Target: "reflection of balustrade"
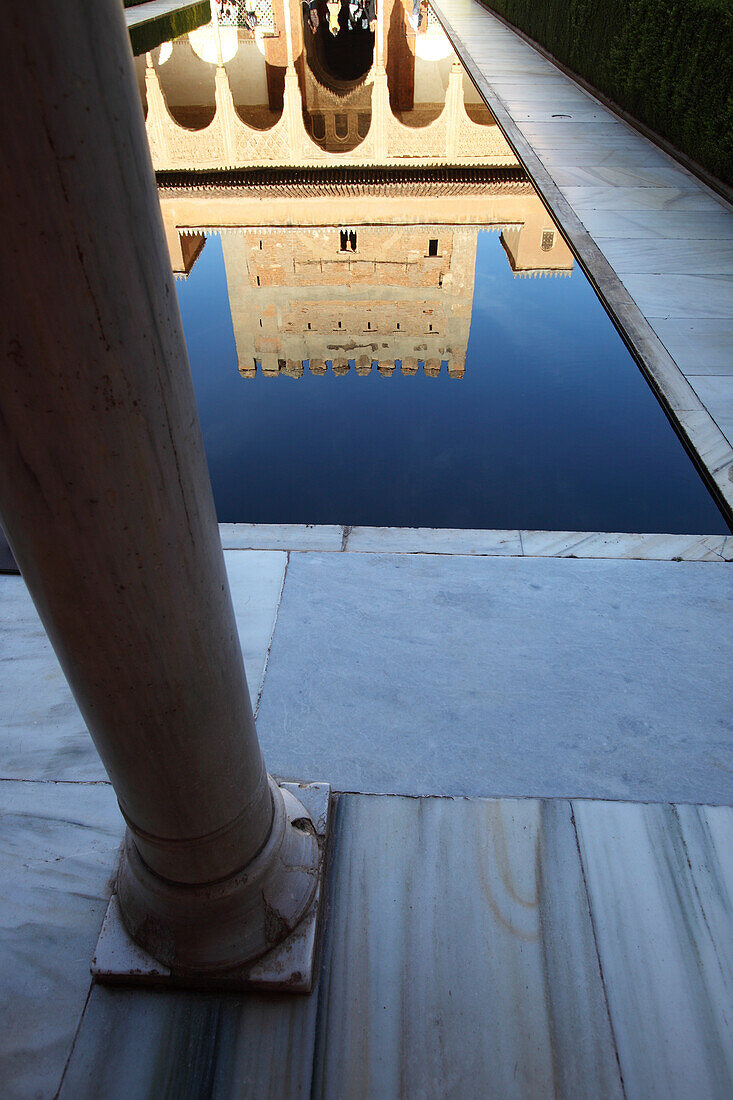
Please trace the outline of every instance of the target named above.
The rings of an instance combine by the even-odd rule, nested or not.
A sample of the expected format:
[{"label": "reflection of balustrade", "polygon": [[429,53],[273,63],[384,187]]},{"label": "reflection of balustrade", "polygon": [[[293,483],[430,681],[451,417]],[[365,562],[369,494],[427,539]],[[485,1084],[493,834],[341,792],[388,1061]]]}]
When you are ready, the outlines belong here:
[{"label": "reflection of balustrade", "polygon": [[216,0],[217,16],[217,24],[222,27],[239,27],[252,30],[256,28],[258,32],[267,35],[273,35],[277,33],[277,28],[272,5],[272,0]]},{"label": "reflection of balustrade", "polygon": [[257,130],[245,123],[236,111],[225,67],[217,66],[215,82],[215,115],[209,126],[192,131],[177,123],[168,109],[157,72],[150,64],[146,73],[148,111],[146,124],[154,167],[160,170],[270,166],[401,165],[428,166],[441,164],[490,165],[515,165],[519,163],[498,126],[475,123],[465,111],[461,70],[457,63],[452,68],[444,107],[438,119],[421,128],[407,127],[396,118],[390,108],[386,74],[382,66],[375,67],[371,95],[371,119],[366,135],[354,148],[341,152],[330,152],[320,147],[306,130],[297,76],[291,65],[286,73],[283,111],[277,122],[268,130]]}]

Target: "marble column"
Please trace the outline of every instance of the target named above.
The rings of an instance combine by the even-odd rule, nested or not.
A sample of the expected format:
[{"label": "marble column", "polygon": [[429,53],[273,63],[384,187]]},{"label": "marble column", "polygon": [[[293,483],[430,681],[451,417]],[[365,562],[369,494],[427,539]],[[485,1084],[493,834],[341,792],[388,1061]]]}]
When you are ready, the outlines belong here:
[{"label": "marble column", "polygon": [[129,831],[117,885],[126,929],[155,957],[183,972],[230,967],[264,953],[295,925],[313,897],[318,850],[309,830],[291,824],[306,818],[268,777],[258,743],[241,655],[188,363],[122,6],[115,0],[46,0],[42,18],[26,4],[6,12],[6,86],[14,90],[7,116],[0,176],[5,212],[4,257],[1,274],[5,360],[0,396],[0,517],[19,566],[118,796]]}]

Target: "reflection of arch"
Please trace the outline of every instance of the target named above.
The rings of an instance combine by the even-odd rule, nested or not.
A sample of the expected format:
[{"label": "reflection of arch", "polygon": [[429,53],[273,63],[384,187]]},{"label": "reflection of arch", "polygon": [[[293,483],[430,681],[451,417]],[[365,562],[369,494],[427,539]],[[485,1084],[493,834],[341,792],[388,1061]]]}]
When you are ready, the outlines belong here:
[{"label": "reflection of arch", "polygon": [[304,102],[303,107],[303,119],[305,127],[314,142],[323,149],[332,152],[348,152],[356,148],[367,136],[371,125],[373,80],[359,85],[346,94],[341,95],[323,86],[316,78],[309,66],[305,65],[303,71]]},{"label": "reflection of arch", "polygon": [[282,111],[272,111],[267,107],[259,105],[242,104],[233,106],[238,119],[249,128],[256,131],[264,132],[272,128],[282,116]]},{"label": "reflection of arch", "polygon": [[170,115],[181,126],[194,131],[205,129],[211,124],[215,113],[215,83],[213,67],[194,52],[188,36],[173,41],[170,55],[158,70],[158,76]]},{"label": "reflection of arch", "polygon": [[215,106],[202,105],[194,106],[172,106],[168,108],[171,118],[182,127],[193,132],[204,130],[212,123],[215,113]]},{"label": "reflection of arch", "polygon": [[410,111],[414,105],[415,55],[412,46],[414,39],[409,43],[405,33],[405,13],[402,2],[393,3],[387,34],[387,73],[390,103],[393,112]]},{"label": "reflection of arch", "polygon": [[[327,21],[322,17],[316,35],[312,33],[307,24],[307,9],[302,5],[303,38],[307,63],[317,82],[337,96],[345,96],[364,83],[372,67],[374,44],[374,35],[370,32],[349,32],[346,28],[346,18],[347,0],[342,0],[339,35],[335,38],[328,32]],[[335,65],[334,59],[352,57],[351,66]]]}]

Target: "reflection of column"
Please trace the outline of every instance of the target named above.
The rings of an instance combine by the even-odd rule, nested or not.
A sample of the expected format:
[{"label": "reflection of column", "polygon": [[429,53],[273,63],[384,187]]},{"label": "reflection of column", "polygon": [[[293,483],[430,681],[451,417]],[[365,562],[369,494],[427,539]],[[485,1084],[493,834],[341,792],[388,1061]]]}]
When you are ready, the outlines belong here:
[{"label": "reflection of column", "polygon": [[262,954],[294,927],[314,894],[317,851],[314,837],[292,824],[308,815],[268,779],[257,740],[186,353],[124,19],[118,0],[47,0],[41,20],[32,5],[18,4],[8,29],[6,75],[25,110],[9,113],[0,184],[8,210],[3,288],[7,347],[19,350],[7,359],[0,403],[0,512],[16,559],[115,789],[128,829],[116,890],[125,926],[151,954],[184,975],[227,967]]},{"label": "reflection of column", "polygon": [[447,120],[446,143],[446,157],[450,163],[457,155],[461,124],[464,112],[463,107],[463,72],[460,63],[455,59],[451,68],[446,96],[446,112]]},{"label": "reflection of column", "polygon": [[377,67],[384,68],[384,38],[385,30],[384,7],[383,0],[377,0],[377,27],[375,39],[375,63]]},{"label": "reflection of column", "polygon": [[284,110],[286,114],[288,132],[289,158],[291,163],[299,163],[302,153],[302,139],[304,131],[302,116],[302,102],[297,74],[294,66],[291,16],[291,12],[289,0],[284,0],[284,17],[286,38],[287,60],[287,66],[285,78],[284,103]]},{"label": "reflection of column", "polygon": [[167,129],[168,113],[157,72],[154,67],[150,53],[147,53],[145,79],[147,108],[146,129],[152,160],[156,168],[160,165],[167,166],[169,151],[167,137]]},{"label": "reflection of column", "polygon": [[233,100],[227,74],[224,65],[220,33],[218,5],[215,0],[210,0],[211,20],[216,53],[217,65],[215,80],[215,97],[216,109],[215,116],[218,120],[220,125],[224,144],[222,164],[233,164],[233,137],[232,128]]},{"label": "reflection of column", "polygon": [[219,22],[219,10],[216,0],[210,0],[211,20],[215,44],[217,65],[223,65],[223,56],[221,46],[221,40]]},{"label": "reflection of column", "polygon": [[230,165],[234,163],[234,137],[232,124],[235,111],[232,94],[227,72],[223,65],[217,65],[215,80],[215,102],[216,106],[215,119],[219,124],[224,146],[219,153],[221,165]]},{"label": "reflection of column", "polygon": [[384,19],[383,4],[378,0],[377,5],[377,29],[375,39],[375,52],[374,79],[372,91],[372,119],[371,130],[374,135],[374,145],[373,152],[376,163],[381,164],[386,163],[387,153],[387,112],[390,112],[387,77],[384,65],[384,53],[383,44],[385,23]]}]

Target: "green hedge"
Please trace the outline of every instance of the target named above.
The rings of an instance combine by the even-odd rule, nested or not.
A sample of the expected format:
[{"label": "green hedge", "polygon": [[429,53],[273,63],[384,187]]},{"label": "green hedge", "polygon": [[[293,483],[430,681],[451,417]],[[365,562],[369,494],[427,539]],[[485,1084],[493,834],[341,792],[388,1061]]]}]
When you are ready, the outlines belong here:
[{"label": "green hedge", "polygon": [[554,57],[720,179],[733,185],[733,0],[481,0],[549,51]]},{"label": "green hedge", "polygon": [[178,37],[210,22],[211,16],[209,0],[197,0],[185,7],[173,10],[147,22],[129,28],[130,38],[133,52],[136,56],[153,49],[162,43]]}]

